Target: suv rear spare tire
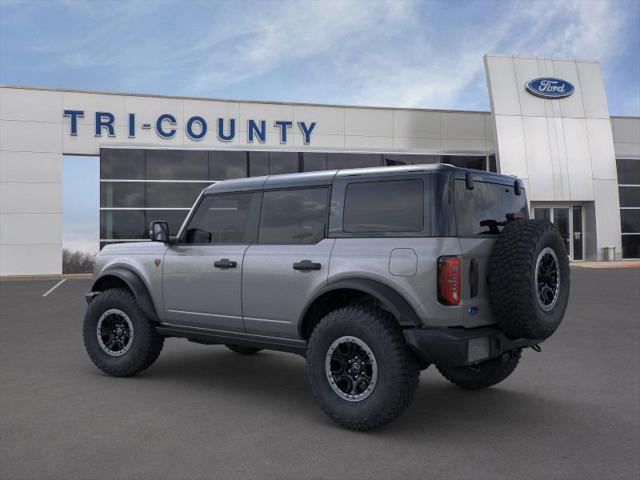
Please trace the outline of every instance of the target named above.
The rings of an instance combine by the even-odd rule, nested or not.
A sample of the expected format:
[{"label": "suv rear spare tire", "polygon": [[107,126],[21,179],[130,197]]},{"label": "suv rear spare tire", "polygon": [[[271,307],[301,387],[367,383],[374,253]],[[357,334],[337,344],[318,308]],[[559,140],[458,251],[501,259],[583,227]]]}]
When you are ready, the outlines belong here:
[{"label": "suv rear spare tire", "polygon": [[555,226],[546,220],[536,219],[531,220],[517,219],[507,223],[498,238],[491,254],[488,279],[491,304],[499,326],[510,338],[546,339],[557,329],[564,315],[568,302],[570,286],[570,267],[564,242]]}]

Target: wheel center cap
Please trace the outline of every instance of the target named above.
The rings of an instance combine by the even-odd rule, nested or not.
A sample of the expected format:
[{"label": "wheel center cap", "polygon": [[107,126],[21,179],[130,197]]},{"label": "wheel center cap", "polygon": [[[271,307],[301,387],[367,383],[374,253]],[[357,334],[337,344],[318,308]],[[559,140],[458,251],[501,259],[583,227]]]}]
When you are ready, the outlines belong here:
[{"label": "wheel center cap", "polygon": [[351,371],[355,373],[359,372],[361,368],[359,364],[360,363],[353,363],[351,367]]}]

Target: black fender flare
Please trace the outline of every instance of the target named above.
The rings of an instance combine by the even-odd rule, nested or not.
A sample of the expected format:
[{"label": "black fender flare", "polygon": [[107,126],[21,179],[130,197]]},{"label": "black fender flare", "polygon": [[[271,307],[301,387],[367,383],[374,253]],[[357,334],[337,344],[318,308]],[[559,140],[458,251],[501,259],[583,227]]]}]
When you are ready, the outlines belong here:
[{"label": "black fender flare", "polygon": [[102,272],[95,279],[91,288],[91,292],[99,292],[105,290],[104,285],[108,284],[107,279],[110,277],[114,277],[124,282],[134,295],[139,306],[148,318],[153,320],[157,320],[158,316],[151,297],[146,285],[139,275],[132,270],[124,267],[116,267]]},{"label": "black fender flare", "polygon": [[311,306],[322,296],[333,291],[344,289],[358,290],[370,295],[378,300],[396,319],[399,325],[403,327],[412,327],[421,326],[422,322],[413,308],[405,298],[394,289],[378,281],[365,278],[353,278],[336,281],[328,284],[317,292],[315,296],[308,302],[299,319],[298,325],[301,326]]}]

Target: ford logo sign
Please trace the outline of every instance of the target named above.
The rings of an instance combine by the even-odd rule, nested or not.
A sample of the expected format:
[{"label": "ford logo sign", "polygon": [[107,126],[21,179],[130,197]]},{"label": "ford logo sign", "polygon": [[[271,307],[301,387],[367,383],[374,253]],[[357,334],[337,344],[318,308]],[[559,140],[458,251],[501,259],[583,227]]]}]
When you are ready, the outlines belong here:
[{"label": "ford logo sign", "polygon": [[532,94],[540,97],[554,99],[568,97],[575,91],[575,87],[569,82],[560,78],[550,77],[541,77],[530,80],[526,85],[526,89]]}]

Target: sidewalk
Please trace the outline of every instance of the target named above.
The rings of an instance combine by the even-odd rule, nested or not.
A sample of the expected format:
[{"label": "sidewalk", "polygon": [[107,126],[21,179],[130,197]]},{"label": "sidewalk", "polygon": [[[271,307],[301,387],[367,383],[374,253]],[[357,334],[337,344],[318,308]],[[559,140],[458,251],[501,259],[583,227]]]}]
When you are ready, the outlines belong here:
[{"label": "sidewalk", "polygon": [[93,277],[93,273],[87,273],[83,274],[58,274],[36,275],[20,275],[0,276],[0,282],[7,281],[19,281],[42,280],[50,280],[73,279],[89,279]]},{"label": "sidewalk", "polygon": [[598,262],[594,261],[574,261],[570,262],[572,267],[592,268],[601,269],[629,268],[640,268],[640,260],[621,260],[612,262],[602,261]]}]

